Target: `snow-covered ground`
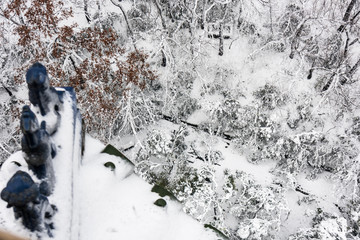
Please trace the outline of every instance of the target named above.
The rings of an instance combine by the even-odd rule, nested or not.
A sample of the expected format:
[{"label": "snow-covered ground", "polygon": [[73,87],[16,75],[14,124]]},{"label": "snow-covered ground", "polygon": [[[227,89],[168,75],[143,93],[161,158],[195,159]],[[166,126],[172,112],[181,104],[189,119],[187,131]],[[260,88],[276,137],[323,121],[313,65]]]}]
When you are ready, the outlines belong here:
[{"label": "snow-covered ground", "polygon": [[[282,218],[280,230],[276,239],[287,239],[289,235],[294,233],[301,228],[311,228],[312,219],[316,216],[317,210],[321,208],[324,212],[328,212],[340,216],[339,210],[335,205],[338,201],[335,191],[335,183],[330,179],[328,174],[324,173],[319,175],[317,179],[309,179],[304,172],[296,176],[292,176],[294,179],[289,178],[287,184],[292,185],[290,181],[299,186],[302,192],[297,191],[293,188],[286,189],[285,196],[288,212]],[[268,161],[255,164],[248,162],[245,156],[240,153],[233,144],[217,136],[211,136],[207,133],[188,127],[189,135],[186,139],[187,142],[194,141],[205,141],[212,146],[212,150],[218,150],[223,154],[224,160],[214,167],[216,171],[216,176],[218,183],[222,183],[223,173],[224,169],[228,169],[232,172],[239,171],[243,171],[250,175],[254,179],[256,184],[262,185],[263,187],[270,186],[276,183],[276,177],[272,174],[276,166],[276,161]],[[177,129],[179,125],[167,121],[161,120],[151,128],[148,128],[145,132],[151,131],[152,128],[168,134],[173,130]],[[126,148],[129,142],[137,142],[136,137],[129,136],[117,141],[116,144],[121,148]],[[138,148],[136,147],[126,153],[133,160],[136,156]],[[137,136],[137,139],[144,137],[144,132],[140,132]],[[193,164],[200,166],[204,163],[199,161]]]},{"label": "snow-covered ground", "polygon": [[[154,205],[155,201],[160,198],[159,194],[151,192],[152,186],[131,172],[132,168],[126,165],[123,160],[105,153],[99,153],[104,149],[104,145],[87,135],[85,154],[78,178],[79,196],[77,206],[79,206],[79,239],[135,239],[157,240],[166,239],[201,239],[208,240],[217,238],[214,232],[207,230],[198,222],[183,212],[180,204],[165,198],[167,204],[164,208]],[[50,198],[53,202],[62,203],[57,205],[59,209],[54,218],[55,224],[54,239],[62,239],[70,234],[66,230],[71,213],[71,207],[66,203],[67,199],[58,199],[60,194],[64,195],[69,192],[61,186],[57,186],[61,190],[56,190]],[[7,209],[5,201],[0,201],[0,228],[4,230],[33,238],[36,237],[22,227],[20,220],[16,221],[13,215],[12,209]],[[4,188],[9,178],[18,170],[28,171],[21,152],[16,152],[3,165],[0,175],[0,189]],[[108,168],[104,167],[104,163],[110,161],[114,163],[116,167],[113,172]],[[58,179],[71,177],[69,173],[56,174]],[[14,161],[21,163],[21,167],[17,166]]]},{"label": "snow-covered ground", "polygon": [[[217,239],[214,233],[184,213],[179,203],[166,199],[168,204],[164,209],[152,204],[161,197],[151,191],[152,186],[133,173],[132,168],[118,158],[101,152],[106,146],[87,135],[85,151],[82,163],[75,176],[71,176],[71,165],[65,166],[62,158],[69,158],[68,153],[60,153],[54,164],[59,185],[50,198],[50,202],[58,205],[59,211],[54,217],[55,224],[54,239],[67,239],[72,228],[68,221],[74,214],[79,228],[75,227],[76,235],[72,238],[88,239]],[[301,104],[311,106],[311,116],[327,115],[329,119],[322,127],[305,126],[296,130],[280,129],[290,134],[315,131],[326,133],[342,132],[350,123],[332,121],[336,112],[327,101],[326,96],[315,93],[314,86],[316,81],[305,79],[311,65],[301,58],[289,59],[289,47],[283,52],[273,50],[270,45],[262,45],[252,42],[249,36],[240,35],[235,39],[224,40],[224,56],[218,57],[218,39],[206,39],[199,48],[205,56],[202,61],[185,64],[190,59],[182,58],[180,46],[173,48],[180,68],[194,67],[197,75],[193,81],[190,95],[201,107],[184,120],[193,124],[200,124],[210,119],[209,112],[219,106],[225,97],[218,93],[212,94],[204,93],[204,85],[217,83],[229,89],[239,92],[244,95],[237,99],[243,106],[250,105],[255,108],[253,92],[268,83],[275,86],[289,97],[286,105],[271,112],[270,119],[276,122],[285,122],[288,117],[297,114],[297,107]],[[335,192],[335,184],[327,173],[319,174],[316,179],[308,179],[306,172],[289,176],[287,184],[294,186],[286,189],[285,196],[288,212],[282,218],[278,239],[285,239],[301,228],[310,228],[313,219],[319,209],[340,216],[339,210],[336,205],[339,199]],[[245,155],[234,143],[189,127],[190,135],[186,138],[188,144],[192,141],[205,142],[214,150],[220,151],[225,159],[215,166],[217,180],[221,183],[224,169],[244,171],[253,177],[256,183],[264,187],[276,184],[277,179],[273,172],[277,162],[270,160],[263,161],[256,164],[250,163]],[[139,143],[145,139],[148,132],[154,129],[165,132],[169,136],[171,131],[179,128],[180,125],[161,120],[134,136],[119,136],[110,143],[121,149],[126,149],[135,144],[135,147],[124,153],[132,160],[136,159],[139,148]],[[6,161],[0,171],[0,191],[16,170],[28,170],[20,152],[16,152]],[[0,228],[26,236],[35,237],[24,230],[19,221],[15,221],[11,209],[7,209],[4,202],[0,200]],[[153,60],[159,56],[159,47],[148,37],[135,42],[140,48],[152,53]],[[177,81],[176,75],[168,67],[156,69],[161,83],[165,86],[170,81]],[[79,28],[87,25],[82,9],[76,9],[74,18],[67,21],[79,23]],[[76,203],[69,202],[69,187],[72,180],[76,181]],[[109,1],[103,11],[121,13]],[[116,167],[114,172],[104,166],[104,162],[112,161]],[[65,135],[58,136],[57,140],[69,144]],[[0,101],[9,99],[4,92],[0,93]],[[124,2],[123,7],[128,10],[131,6],[130,2]],[[23,97],[24,89],[16,94]],[[118,28],[126,32],[124,24]],[[22,164],[19,168],[14,162]],[[72,117],[66,113],[65,117]]]},{"label": "snow-covered ground", "polygon": [[[159,194],[151,192],[152,186],[133,173],[132,168],[120,158],[101,152],[105,146],[100,142],[87,135],[85,151],[76,181],[78,181],[77,213],[79,214],[79,228],[78,239],[142,239],[151,240],[170,239],[218,239],[213,231],[206,229],[198,222],[183,212],[181,204],[165,197],[167,204],[165,208],[154,205],[155,201],[160,198]],[[304,175],[298,175],[297,181],[303,190],[311,194],[309,204],[299,201],[308,196],[290,189],[285,196],[290,211],[282,223],[279,239],[284,239],[290,234],[300,228],[310,227],[310,222],[316,211],[317,207],[321,207],[326,211],[334,213],[338,211],[334,205],[335,199],[331,183],[325,175],[315,180],[307,180]],[[224,169],[241,170],[253,175],[256,182],[266,186],[272,184],[274,176],[270,173],[275,163],[267,162],[256,165],[247,162],[233,147],[226,144],[220,139],[216,139],[217,143],[213,148],[221,151],[225,158],[216,169],[220,178]],[[66,196],[69,192],[65,184],[70,184],[71,174],[65,171],[66,167],[62,162],[54,163],[58,183],[54,193],[49,199],[51,203],[56,204],[59,210],[54,217],[55,224],[54,239],[64,239],[64,236],[69,236],[68,230],[72,206]],[[14,232],[24,236],[35,237],[22,227],[20,220],[15,221],[12,209],[7,209],[4,201],[0,201],[0,228],[7,231]],[[28,171],[21,152],[17,152],[10,157],[1,168],[0,177],[0,189],[4,188],[9,178],[18,170]],[[157,126],[163,129],[174,129],[174,124],[163,121]],[[115,171],[103,166],[107,162],[115,163]],[[190,131],[192,136],[200,138],[200,133]],[[17,166],[14,162],[21,163],[21,167]],[[56,161],[63,161],[57,157]]]},{"label": "snow-covered ground", "polygon": [[[200,223],[183,213],[180,204],[169,199],[164,199],[168,202],[164,209],[153,204],[160,196],[156,193],[151,192],[152,186],[134,174],[129,175],[129,171],[133,169],[117,157],[109,155],[105,153],[99,153],[102,148],[99,149],[100,144],[93,139],[88,138],[86,146],[89,152],[85,153],[83,164],[80,171],[80,189],[81,222],[80,239],[145,239],[149,240],[174,239],[182,240],[185,239],[217,239],[214,233],[205,229]],[[114,162],[116,167],[114,171],[104,167],[104,163],[109,161]]]},{"label": "snow-covered ground", "polygon": [[[133,173],[133,167],[120,158],[101,152],[105,147],[102,143],[88,136],[86,138],[84,157],[80,158],[76,154],[80,148],[77,137],[81,132],[76,132],[73,140],[73,129],[74,119],[70,97],[66,95],[63,109],[61,123],[53,138],[57,146],[57,154],[53,161],[55,171],[56,185],[53,193],[49,198],[50,203],[57,207],[58,211],[53,218],[55,228],[53,239],[134,239],[158,240],[163,239],[217,239],[216,234],[182,212],[181,204],[166,198],[167,204],[164,208],[155,205],[154,202],[161,197],[156,193],[151,192],[152,186]],[[47,239],[46,234],[30,233],[22,226],[21,220],[15,220],[12,209],[6,208],[5,201],[0,201],[0,229],[18,234],[26,237]],[[33,179],[37,179],[28,168],[21,151],[13,154],[2,166],[0,172],[0,189],[4,188],[9,180],[16,171],[21,170],[29,172]],[[116,168],[112,171],[103,165],[109,161],[115,164]]]}]

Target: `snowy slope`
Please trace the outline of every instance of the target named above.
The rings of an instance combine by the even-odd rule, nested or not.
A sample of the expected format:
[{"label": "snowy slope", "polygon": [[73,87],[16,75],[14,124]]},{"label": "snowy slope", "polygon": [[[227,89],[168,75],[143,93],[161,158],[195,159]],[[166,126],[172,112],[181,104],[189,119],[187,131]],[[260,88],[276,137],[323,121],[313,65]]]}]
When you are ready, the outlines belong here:
[{"label": "snowy slope", "polygon": [[[148,240],[175,239],[181,240],[184,239],[218,239],[213,232],[205,230],[203,226],[181,211],[181,207],[178,203],[167,200],[167,206],[163,208],[154,205],[153,203],[160,198],[158,194],[151,192],[152,186],[133,174],[127,177],[128,173],[131,168],[118,158],[104,153],[99,153],[102,148],[99,148],[100,144],[93,140],[88,138],[86,146],[86,150],[94,153],[86,152],[80,172],[81,218],[81,226],[80,239],[144,239]],[[104,167],[104,163],[109,161],[114,162],[116,167],[114,171]]]},{"label": "snowy slope", "polygon": [[[78,179],[79,183],[78,201],[77,203],[79,216],[80,227],[78,237],[72,239],[85,239],[89,240],[106,239],[142,239],[146,240],[177,239],[202,239],[207,240],[218,239],[214,233],[204,228],[201,224],[182,212],[180,205],[167,199],[167,206],[162,208],[152,204],[161,196],[151,192],[152,186],[133,174],[128,176],[131,168],[118,158],[101,152],[104,147],[101,143],[87,136],[86,147],[82,166],[79,171]],[[58,185],[50,201],[56,204],[59,209],[55,216],[55,226],[54,239],[68,239],[70,233],[68,228],[71,212],[71,205],[68,199],[63,199],[68,190]],[[15,233],[32,238],[36,238],[35,234],[31,234],[21,226],[21,222],[15,220],[11,209],[7,209],[4,201],[0,201],[0,228]],[[2,189],[15,171],[20,170],[28,171],[25,167],[19,167],[12,162],[16,161],[24,166],[26,165],[21,152],[17,152],[6,161],[1,169],[0,178],[0,188]],[[61,164],[55,169],[58,184],[69,181],[70,173],[61,170]],[[112,161],[116,167],[114,172],[104,166],[104,162]]]},{"label": "snowy slope", "polygon": [[[316,216],[319,207],[325,212],[333,213],[334,215],[341,216],[337,207],[336,208],[337,199],[335,191],[335,184],[326,173],[321,174],[315,179],[311,180],[307,178],[305,172],[297,175],[292,176],[286,180],[289,187],[284,187],[285,191],[284,195],[287,208],[282,216],[280,229],[276,238],[279,239],[288,239],[289,236],[302,228],[311,228],[312,219]],[[189,134],[185,140],[188,145],[194,141],[198,147],[200,142],[206,142],[207,146],[211,146],[211,150],[218,150],[223,154],[224,160],[214,167],[216,171],[216,180],[219,186],[223,182],[223,171],[228,168],[231,172],[242,171],[248,174],[254,179],[256,184],[260,184],[262,187],[275,186],[279,179],[273,173],[276,166],[276,161],[267,161],[256,164],[248,162],[246,158],[237,148],[234,144],[220,137],[209,134],[195,129],[191,127],[187,127]],[[143,132],[149,132],[153,129],[160,131],[169,137],[171,131],[178,129],[180,125],[162,120],[142,132],[138,133],[138,137],[143,138],[146,134]],[[116,143],[117,146],[125,148],[129,142],[136,142],[136,136],[129,136],[123,138]],[[139,145],[125,153],[131,158],[135,160]],[[192,166],[200,167],[206,163],[196,159]],[[294,190],[298,186],[301,191]]]}]

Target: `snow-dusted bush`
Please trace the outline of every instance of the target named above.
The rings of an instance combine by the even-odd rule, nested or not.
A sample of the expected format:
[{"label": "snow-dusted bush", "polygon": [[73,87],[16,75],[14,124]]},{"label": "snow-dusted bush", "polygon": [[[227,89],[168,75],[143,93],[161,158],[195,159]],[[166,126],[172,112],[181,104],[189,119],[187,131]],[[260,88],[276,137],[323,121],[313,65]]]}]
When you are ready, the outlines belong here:
[{"label": "snow-dusted bush", "polygon": [[266,153],[268,145],[273,145],[279,137],[280,132],[279,131],[280,125],[272,120],[270,118],[268,112],[261,110],[264,109],[273,108],[273,104],[279,104],[278,99],[273,95],[264,93],[261,98],[264,105],[260,107],[248,105],[243,106],[238,100],[232,99],[226,99],[217,107],[211,112],[212,123],[207,126],[203,126],[203,128],[210,128],[218,134],[230,136],[236,143],[240,150],[241,150],[249,156],[249,161],[258,162],[265,160],[269,157]]},{"label": "snow-dusted bush", "polygon": [[328,171],[334,173],[341,169],[343,164],[357,155],[355,145],[348,141],[343,137],[339,137],[335,140],[329,141],[322,133],[316,132],[306,132],[291,136],[279,138],[274,146],[268,146],[266,150],[270,157],[278,161],[278,167],[291,173],[297,173],[309,168],[314,178],[318,172]]},{"label": "snow-dusted bush", "polygon": [[133,30],[141,32],[145,32],[150,30],[154,25],[150,15],[150,7],[147,3],[143,2],[145,3],[137,3],[134,7],[129,10],[127,14],[129,18]]},{"label": "snow-dusted bush", "polygon": [[[123,38],[124,33],[119,32],[116,20],[118,16],[111,14],[105,15],[88,25],[79,27],[75,24],[60,22],[73,16],[72,9],[70,5],[58,0],[41,1],[27,0],[3,2],[2,9],[6,9],[3,16],[11,26],[9,30],[13,35],[0,35],[0,40],[7,42],[13,42],[17,40],[16,51],[21,57],[22,65],[13,70],[15,81],[19,84],[23,83],[23,76],[28,67],[38,60],[47,68],[50,78],[51,84],[57,86],[72,86],[76,90],[78,103],[89,132],[96,135],[100,139],[106,141],[109,137],[119,133],[113,130],[123,127],[107,127],[107,125],[122,120],[117,117],[121,110],[126,113],[134,112],[128,108],[135,109],[145,105],[149,106],[150,101],[141,101],[141,90],[145,89],[156,77],[147,61],[147,54],[139,49],[133,51],[126,49],[126,43]],[[152,113],[138,121],[141,115],[131,115],[134,120],[128,119],[124,120],[132,122],[131,130],[135,130],[147,121],[146,118],[150,115],[150,123]],[[139,94],[130,100],[136,103],[142,102],[136,106],[129,106],[129,94]],[[142,112],[150,111],[151,107],[143,107]]]},{"label": "snow-dusted bush", "polygon": [[285,13],[281,16],[279,21],[280,23],[279,29],[282,33],[284,36],[288,37],[294,34],[298,28],[300,23],[304,18],[304,10],[295,4],[291,4],[286,6],[286,8]]},{"label": "snow-dusted bush", "polygon": [[20,137],[21,137],[19,125],[20,121],[19,119],[16,119],[20,112],[20,109],[18,109],[19,102],[13,97],[6,101],[0,103],[0,120],[1,118],[0,125],[0,165],[13,153],[20,148]]},{"label": "snow-dusted bush", "polygon": [[191,90],[193,85],[194,79],[193,75],[188,71],[179,71],[176,78],[169,84],[169,92],[165,100],[165,106],[163,110],[165,114],[170,116],[176,120],[184,120],[188,117],[196,110],[200,108],[199,104],[197,99],[191,97]]},{"label": "snow-dusted bush", "polygon": [[170,183],[172,183],[177,176],[182,174],[181,170],[186,164],[188,157],[186,150],[187,146],[184,140],[188,133],[186,129],[182,126],[177,130],[172,131],[171,136],[166,136],[165,133],[155,130],[149,133],[142,147],[139,151],[136,158],[136,170],[143,178],[152,183],[156,183],[165,187]]},{"label": "snow-dusted bush", "polygon": [[348,239],[347,236],[347,222],[343,217],[339,217],[329,213],[323,212],[319,207],[317,214],[313,220],[313,227],[306,229],[300,229],[297,233],[293,234],[289,237],[289,240],[296,240],[317,239],[335,239],[344,240]]},{"label": "snow-dusted bush", "polygon": [[349,201],[344,209],[344,210],[343,214],[346,219],[347,220],[350,231],[348,231],[348,239],[358,239],[360,236],[360,208],[359,193],[356,197],[355,195],[354,198]]},{"label": "snow-dusted bush", "polygon": [[257,29],[255,24],[244,20],[240,18],[238,21],[237,27],[241,33],[247,36],[250,35],[255,35],[257,33]]},{"label": "snow-dusted bush", "polygon": [[264,187],[255,183],[251,176],[243,172],[239,171],[233,174],[226,170],[224,173],[225,182],[222,186],[222,190],[219,192],[220,198],[220,206],[223,210],[225,217],[225,224],[230,224],[228,221],[234,217],[238,223],[235,228],[230,225],[227,225],[228,231],[240,238],[245,239],[275,239],[280,228],[281,221],[281,217],[288,212],[283,193],[283,188],[276,186],[270,186]]},{"label": "snow-dusted bush", "polygon": [[253,121],[256,117],[256,111],[252,108],[240,105],[240,102],[234,99],[225,99],[217,108],[212,111],[212,116],[214,124],[213,129],[218,129],[217,131],[231,134],[233,136],[237,136],[242,140],[244,144],[248,142],[252,134],[252,130],[251,126]]},{"label": "snow-dusted bush", "polygon": [[260,106],[266,110],[273,110],[278,107],[284,105],[287,98],[286,95],[282,94],[277,87],[269,84],[266,84],[266,85],[257,90],[253,93],[254,97],[260,102]]},{"label": "snow-dusted bush", "polygon": [[[143,129],[153,123],[159,118],[160,114],[160,110],[159,105],[156,104],[157,101],[156,96],[153,92],[149,91],[148,86],[143,90],[136,88],[128,89],[124,96],[120,100],[117,108],[113,109],[114,114],[107,124],[107,128],[101,128],[101,126],[92,133],[98,135],[100,139],[106,137],[109,139],[117,137],[121,134],[125,134],[129,133],[135,134],[139,131]],[[93,115],[94,120],[98,119],[103,120],[101,115]]]},{"label": "snow-dusted bush", "polygon": [[[216,208],[217,202],[216,182],[215,177],[215,173],[214,169],[208,166],[204,166],[194,172],[193,173],[193,177],[189,179],[185,179],[184,178],[185,182],[178,181],[178,184],[180,187],[175,188],[175,193],[184,204],[183,210],[192,216],[196,219],[202,222],[207,223],[214,215],[214,208]],[[215,216],[216,218],[216,211]]]}]

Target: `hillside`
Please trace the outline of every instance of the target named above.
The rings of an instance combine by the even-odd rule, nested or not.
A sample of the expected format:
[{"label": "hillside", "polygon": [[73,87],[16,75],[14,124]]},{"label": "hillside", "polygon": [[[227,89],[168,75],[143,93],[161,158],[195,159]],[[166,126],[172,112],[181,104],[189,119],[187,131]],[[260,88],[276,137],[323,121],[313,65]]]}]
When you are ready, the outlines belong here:
[{"label": "hillside", "polygon": [[[122,237],[138,239],[166,239],[167,233],[183,239],[210,239],[214,234],[209,227],[229,239],[358,239],[360,215],[359,186],[360,173],[359,102],[359,14],[360,4],[357,0],[341,1],[260,1],[222,1],[218,0],[204,1],[66,1],[61,5],[58,0],[51,0],[57,12],[45,4],[36,4],[31,0],[20,0],[32,7],[21,8],[21,14],[14,10],[20,7],[9,1],[1,3],[1,27],[9,29],[0,37],[3,43],[0,94],[1,106],[0,152],[2,161],[19,156],[19,147],[18,110],[27,101],[25,84],[22,80],[25,70],[36,60],[47,66],[53,86],[74,86],[90,143],[80,171],[82,213],[85,227],[79,232],[88,239],[99,239],[106,235],[108,239]],[[126,167],[119,163],[113,173],[103,166],[103,162],[116,159],[99,153],[101,148],[109,143],[115,146],[135,164],[134,174],[126,177]],[[172,202],[164,209],[153,206],[157,196],[149,191],[155,183],[171,192],[180,203]],[[45,16],[32,21],[31,9],[45,9]],[[21,30],[16,23],[24,20],[31,34]],[[20,226],[5,225],[6,229],[18,231]],[[49,22],[47,15],[56,16],[56,20]],[[2,174],[3,184],[10,175]],[[180,229],[191,227],[195,230],[184,231]],[[125,229],[132,233],[122,235]],[[131,195],[122,194],[131,191]]]}]

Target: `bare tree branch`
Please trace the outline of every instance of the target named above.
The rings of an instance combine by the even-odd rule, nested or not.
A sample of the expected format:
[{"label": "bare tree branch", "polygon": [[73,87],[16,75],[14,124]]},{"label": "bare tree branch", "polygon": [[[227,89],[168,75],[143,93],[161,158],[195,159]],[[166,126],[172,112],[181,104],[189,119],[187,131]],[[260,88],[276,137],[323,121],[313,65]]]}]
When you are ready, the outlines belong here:
[{"label": "bare tree branch", "polygon": [[136,46],[134,35],[132,28],[127,17],[126,13],[120,3],[121,1],[122,0],[118,0],[118,2],[114,1],[116,0],[111,0],[112,3],[120,9],[124,17],[125,21],[127,25],[128,30],[130,34],[135,51],[139,54],[139,53]]},{"label": "bare tree branch", "polygon": [[23,25],[17,22],[11,18],[7,18],[2,12],[0,12],[0,16],[1,16],[6,19],[10,21],[16,25],[18,26]]},{"label": "bare tree branch", "polygon": [[351,0],[351,1],[348,6],[344,15],[343,20],[344,24],[343,24],[338,28],[338,32],[343,32],[349,20],[351,12],[353,8],[354,7],[357,0]]}]

